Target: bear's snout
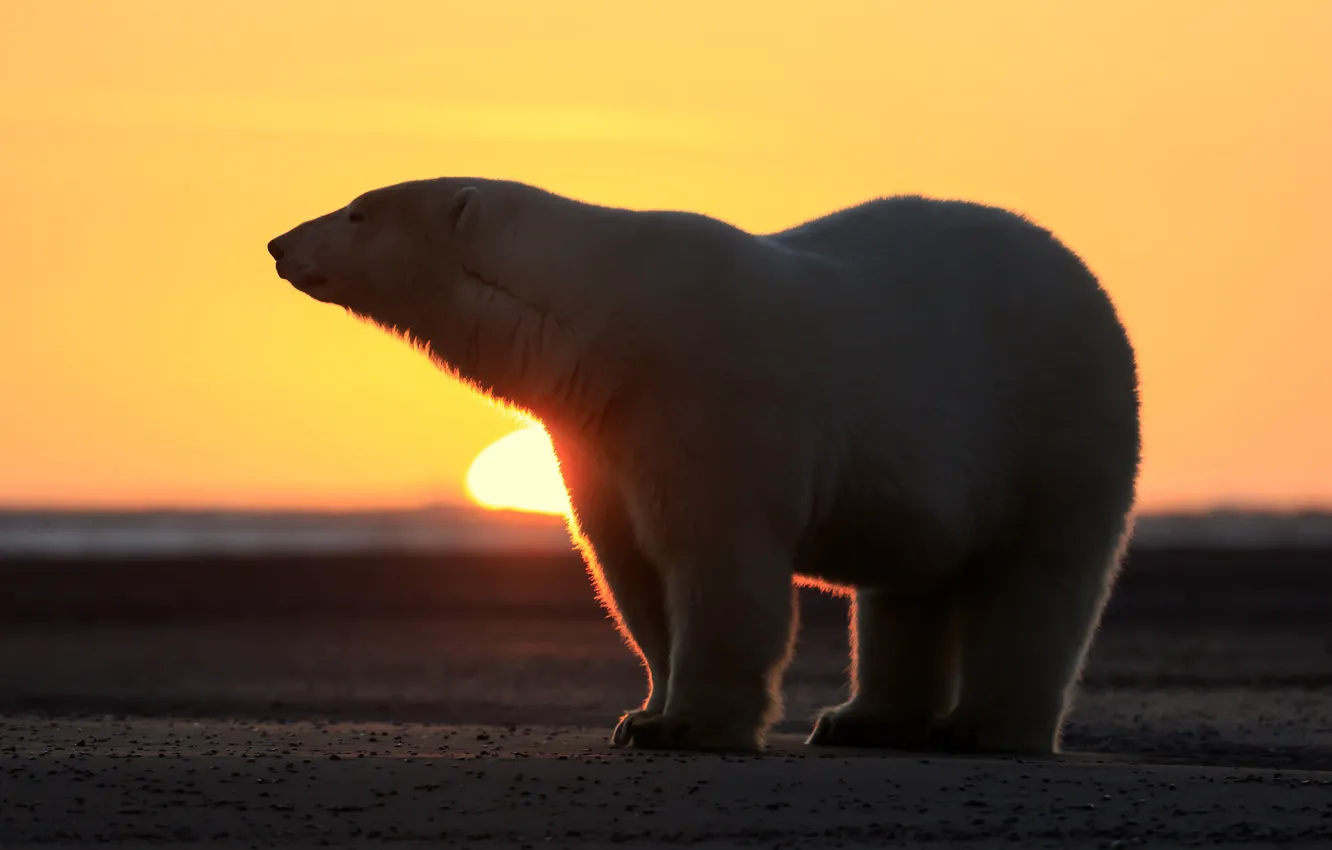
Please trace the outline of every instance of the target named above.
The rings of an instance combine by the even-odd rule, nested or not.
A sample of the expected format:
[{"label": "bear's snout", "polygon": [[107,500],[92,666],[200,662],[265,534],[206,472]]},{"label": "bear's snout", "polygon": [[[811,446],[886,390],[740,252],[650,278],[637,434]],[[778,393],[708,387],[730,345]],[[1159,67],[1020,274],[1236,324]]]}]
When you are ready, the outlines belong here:
[{"label": "bear's snout", "polygon": [[326,283],[326,277],[301,260],[299,250],[294,256],[285,242],[285,238],[291,234],[284,234],[271,240],[267,245],[267,250],[276,262],[276,271],[279,277],[289,282],[299,290],[307,292]]}]

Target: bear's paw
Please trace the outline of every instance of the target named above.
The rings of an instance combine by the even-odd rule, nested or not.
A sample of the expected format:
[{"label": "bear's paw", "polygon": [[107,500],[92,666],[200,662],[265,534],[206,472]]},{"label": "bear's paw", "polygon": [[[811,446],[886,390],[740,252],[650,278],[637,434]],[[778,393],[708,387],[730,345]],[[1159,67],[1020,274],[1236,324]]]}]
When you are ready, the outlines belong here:
[{"label": "bear's paw", "polygon": [[806,743],[811,746],[877,748],[911,751],[922,751],[928,748],[930,727],[929,719],[905,719],[859,710],[851,703],[822,710]]},{"label": "bear's paw", "polygon": [[707,752],[757,752],[762,748],[756,730],[728,729],[701,723],[692,718],[652,713],[639,710],[626,713],[621,719],[612,736],[613,746],[657,750],[677,750]]},{"label": "bear's paw", "polygon": [[973,714],[960,710],[933,725],[929,733],[929,748],[934,751],[957,754],[986,754],[1020,756],[1048,756],[1059,752],[1058,727],[1036,722],[1024,717],[1007,718]]}]

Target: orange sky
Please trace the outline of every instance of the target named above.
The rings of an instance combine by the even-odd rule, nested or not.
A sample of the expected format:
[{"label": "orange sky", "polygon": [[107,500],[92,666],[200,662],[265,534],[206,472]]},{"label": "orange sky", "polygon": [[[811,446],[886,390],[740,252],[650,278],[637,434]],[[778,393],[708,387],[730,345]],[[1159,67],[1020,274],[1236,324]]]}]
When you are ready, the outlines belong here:
[{"label": "orange sky", "polygon": [[301,295],[276,278],[263,248],[268,238],[373,186],[421,176],[470,173],[520,179],[600,203],[701,210],[753,229],[776,229],[874,195],[903,192],[958,196],[1019,208],[1053,229],[1090,262],[1114,297],[1140,351],[1147,446],[1141,498],[1147,508],[1218,503],[1332,503],[1332,2],[879,2],[426,2],[272,0],[3,3],[0,70],[0,502],[13,504],[398,505],[461,497],[465,469],[479,450],[515,426],[503,413],[444,378],[407,347]]}]

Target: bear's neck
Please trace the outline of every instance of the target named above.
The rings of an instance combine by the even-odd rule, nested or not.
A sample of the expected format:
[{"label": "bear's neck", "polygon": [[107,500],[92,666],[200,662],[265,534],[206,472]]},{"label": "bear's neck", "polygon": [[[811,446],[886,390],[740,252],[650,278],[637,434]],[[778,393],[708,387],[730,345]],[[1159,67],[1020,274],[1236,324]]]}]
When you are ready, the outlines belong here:
[{"label": "bear's neck", "polygon": [[434,314],[445,318],[436,326],[412,330],[438,365],[484,394],[504,404],[526,412],[543,422],[584,430],[594,425],[613,392],[617,369],[599,348],[596,336],[537,306],[503,285],[466,274],[451,287],[450,305]]},{"label": "bear's neck", "polygon": [[433,352],[451,371],[492,397],[528,412],[544,422],[585,431],[600,419],[630,359],[624,343],[626,319],[636,311],[625,309],[623,283],[632,279],[638,216],[625,211],[585,204],[528,186],[487,181],[482,184],[480,218],[457,251],[457,265],[445,264],[461,277],[443,288],[449,304],[431,315],[446,317],[428,338]]}]

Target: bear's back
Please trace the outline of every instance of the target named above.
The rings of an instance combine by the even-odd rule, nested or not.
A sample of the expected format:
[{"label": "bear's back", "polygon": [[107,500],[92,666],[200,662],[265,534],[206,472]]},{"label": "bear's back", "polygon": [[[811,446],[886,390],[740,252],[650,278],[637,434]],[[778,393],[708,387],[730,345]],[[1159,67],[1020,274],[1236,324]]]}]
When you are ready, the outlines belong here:
[{"label": "bear's back", "polygon": [[[957,294],[981,286],[1002,286],[1010,296],[1026,286],[1095,286],[1094,279],[1079,259],[1047,230],[1014,212],[969,201],[936,199],[911,195],[876,199],[832,213],[762,238],[772,244],[836,261],[871,285],[910,288],[926,284],[932,288],[945,287]],[[1049,270],[1058,274],[1032,274]]]},{"label": "bear's back", "polygon": [[933,350],[930,360],[941,367],[958,357],[957,368],[971,372],[991,357],[1040,369],[1048,356],[1077,360],[1079,350],[1088,349],[1090,358],[1132,362],[1131,349],[1110,299],[1084,261],[1047,230],[1013,212],[972,202],[899,196],[873,200],[759,239],[781,250],[818,259],[810,268],[837,269],[836,274],[811,273],[798,297],[808,303],[807,316],[831,309],[845,327],[877,320],[884,334],[875,336],[889,355],[907,350],[922,356]]}]

